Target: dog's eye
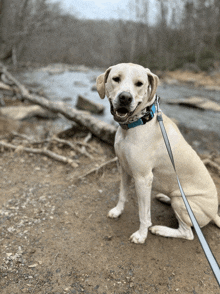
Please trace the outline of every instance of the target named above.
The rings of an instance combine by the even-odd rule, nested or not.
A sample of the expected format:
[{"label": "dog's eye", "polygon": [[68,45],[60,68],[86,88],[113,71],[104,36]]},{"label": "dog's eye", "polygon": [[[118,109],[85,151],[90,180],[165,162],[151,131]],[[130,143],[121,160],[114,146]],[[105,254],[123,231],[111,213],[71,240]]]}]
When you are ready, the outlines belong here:
[{"label": "dog's eye", "polygon": [[113,81],[117,82],[118,84],[120,81],[120,77],[113,77]]},{"label": "dog's eye", "polygon": [[140,81],[139,81],[134,84],[138,87],[140,87],[144,84]]}]

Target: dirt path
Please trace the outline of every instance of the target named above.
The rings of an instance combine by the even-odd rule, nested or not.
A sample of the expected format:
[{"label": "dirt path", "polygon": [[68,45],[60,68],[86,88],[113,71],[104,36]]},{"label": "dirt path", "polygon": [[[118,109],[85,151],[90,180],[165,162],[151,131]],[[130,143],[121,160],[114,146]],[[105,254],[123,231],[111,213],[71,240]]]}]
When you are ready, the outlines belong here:
[{"label": "dirt path", "polygon": [[[129,237],[139,226],[137,203],[133,185],[130,190],[130,200],[126,207],[125,213],[117,220],[113,220],[106,217],[108,210],[115,205],[119,189],[119,176],[116,164],[112,164],[101,173],[89,176],[83,181],[77,182],[73,179],[114,156],[112,149],[93,139],[92,144],[95,148],[94,160],[80,156],[79,161],[79,167],[75,169],[38,155],[31,155],[6,151],[0,153],[0,184],[1,188],[0,209],[0,222],[1,226],[0,237],[0,294],[41,293],[55,294],[68,293],[107,293],[191,293],[195,294],[220,293],[219,289],[198,241],[197,237],[192,241],[165,238],[149,234],[146,243],[142,245],[136,245],[129,242]],[[170,207],[153,200],[152,205],[152,224],[162,224],[176,228],[177,222],[173,212]],[[203,231],[217,260],[220,261],[220,230],[213,224],[208,224]],[[220,193],[220,179],[216,174],[212,175]],[[65,149],[63,153],[68,153],[69,149]]]}]

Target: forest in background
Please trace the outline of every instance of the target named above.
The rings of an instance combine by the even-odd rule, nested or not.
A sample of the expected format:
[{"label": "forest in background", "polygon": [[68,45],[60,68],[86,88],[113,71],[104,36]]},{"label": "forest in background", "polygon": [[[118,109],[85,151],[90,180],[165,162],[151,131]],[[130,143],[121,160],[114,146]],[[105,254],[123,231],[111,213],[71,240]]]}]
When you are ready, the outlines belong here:
[{"label": "forest in background", "polygon": [[83,64],[87,66],[106,67],[110,65],[122,62],[132,62],[141,64],[152,69],[165,70],[172,70],[186,66],[196,71],[202,70],[206,71],[220,69],[220,0],[156,0],[158,9],[156,22],[152,25],[149,20],[151,9],[149,0],[131,0],[130,9],[133,9],[134,15],[133,19],[129,21],[121,20],[96,20],[80,19],[75,15],[64,13],[58,4],[51,4],[46,0],[0,0],[0,60],[12,60],[14,64],[25,62],[44,64],[57,63]]}]

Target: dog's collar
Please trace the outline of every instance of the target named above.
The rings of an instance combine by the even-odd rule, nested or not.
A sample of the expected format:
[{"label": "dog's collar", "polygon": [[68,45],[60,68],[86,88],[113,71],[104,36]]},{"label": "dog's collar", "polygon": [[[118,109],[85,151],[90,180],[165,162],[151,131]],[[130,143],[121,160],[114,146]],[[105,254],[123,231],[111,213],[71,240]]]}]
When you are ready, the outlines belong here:
[{"label": "dog's collar", "polygon": [[126,130],[142,125],[143,125],[152,120],[156,111],[156,105],[155,107],[156,100],[153,104],[147,107],[146,108],[146,114],[145,112],[144,116],[133,122],[128,124],[119,124],[121,127],[122,128]]}]

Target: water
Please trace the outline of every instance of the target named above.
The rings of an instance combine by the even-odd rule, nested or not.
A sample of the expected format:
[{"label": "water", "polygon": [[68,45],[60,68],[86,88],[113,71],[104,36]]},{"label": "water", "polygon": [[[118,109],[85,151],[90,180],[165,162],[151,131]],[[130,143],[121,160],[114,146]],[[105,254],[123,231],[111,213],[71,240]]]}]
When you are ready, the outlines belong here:
[{"label": "water", "polygon": [[[78,95],[81,95],[95,102],[103,104],[106,108],[103,115],[96,115],[96,117],[109,123],[113,123],[113,120],[109,110],[109,104],[107,99],[101,99],[96,91],[92,91],[91,89],[95,82],[97,76],[103,71],[90,69],[86,71],[73,71],[71,72],[67,71],[58,74],[52,75],[47,71],[42,69],[32,71],[19,74],[18,77],[22,83],[37,86],[38,89],[42,89],[48,98],[53,101],[67,100],[68,105],[74,107],[76,103]],[[196,88],[188,86],[174,85],[169,85],[165,84],[158,87],[157,93],[161,98],[161,110],[170,117],[175,119],[180,123],[186,126],[186,127],[215,132],[219,135],[220,125],[220,112],[206,111],[175,105],[170,105],[166,104],[166,99],[186,98],[192,96],[196,96],[205,97],[220,103],[220,91],[211,91],[200,88]]]},{"label": "water", "polygon": [[186,127],[208,131],[213,131],[220,135],[220,112],[208,111],[200,110],[195,108],[185,107],[177,105],[172,105],[166,104],[166,99],[187,98],[193,96],[198,96],[207,98],[220,103],[220,91],[208,91],[201,88],[197,88],[182,86],[165,85],[158,88],[157,94],[161,97],[161,108],[165,114],[166,114],[170,117],[175,119]]}]

